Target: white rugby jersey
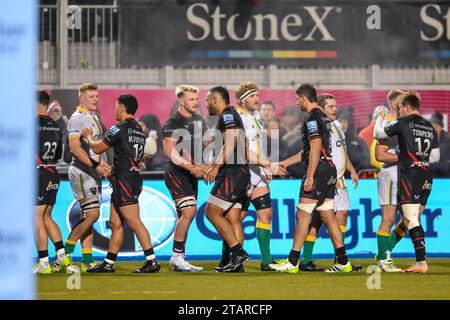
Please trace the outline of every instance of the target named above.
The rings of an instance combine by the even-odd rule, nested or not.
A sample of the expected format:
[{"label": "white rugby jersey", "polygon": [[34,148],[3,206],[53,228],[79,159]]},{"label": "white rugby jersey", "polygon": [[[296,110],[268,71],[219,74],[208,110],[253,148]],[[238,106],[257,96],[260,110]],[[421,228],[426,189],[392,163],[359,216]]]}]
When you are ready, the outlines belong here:
[{"label": "white rugby jersey", "polygon": [[249,149],[258,155],[261,155],[263,134],[263,124],[259,114],[259,110],[255,110],[251,115],[245,108],[238,107],[237,111],[241,118],[244,126],[245,132],[249,145]]},{"label": "white rugby jersey", "polygon": [[[95,112],[89,112],[83,109],[78,106],[73,114],[69,120],[67,129],[68,131],[69,139],[80,139],[81,134],[81,130],[85,128],[91,128],[93,133],[93,137],[97,140],[103,138],[103,131],[100,120],[98,116]],[[91,158],[99,162],[101,158],[101,155],[95,153],[90,147],[86,139],[81,138],[82,147],[88,154]]]},{"label": "white rugby jersey", "polygon": [[[336,119],[332,123],[332,132],[331,136],[332,144],[332,160],[336,168],[337,174],[337,179],[343,178],[347,167],[347,163],[348,159],[347,151],[345,143],[345,135],[341,125]],[[344,183],[343,188],[345,185],[345,181]]]}]

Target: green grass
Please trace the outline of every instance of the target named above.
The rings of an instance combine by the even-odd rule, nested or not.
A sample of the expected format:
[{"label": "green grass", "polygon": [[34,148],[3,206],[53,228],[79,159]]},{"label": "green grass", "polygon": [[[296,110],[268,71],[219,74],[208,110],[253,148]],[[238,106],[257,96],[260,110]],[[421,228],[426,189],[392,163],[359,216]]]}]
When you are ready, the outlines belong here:
[{"label": "green grass", "polygon": [[[381,289],[368,290],[367,282],[370,275],[366,273],[367,266],[374,264],[373,260],[351,260],[364,266],[363,271],[349,274],[339,274],[313,273],[286,274],[259,271],[259,261],[250,261],[245,264],[245,273],[235,274],[224,274],[214,273],[213,268],[218,263],[214,261],[196,261],[195,264],[205,267],[205,271],[200,273],[179,273],[170,271],[167,262],[161,262],[162,270],[156,274],[131,274],[132,271],[141,266],[141,262],[117,262],[115,274],[81,274],[81,289],[67,290],[67,280],[69,275],[63,274],[42,275],[38,277],[38,299],[156,299],[160,300],[171,299],[177,300],[190,299],[353,299],[450,299],[450,259],[429,259],[430,270],[428,274],[381,274]],[[401,267],[406,267],[413,263],[413,259],[395,259],[396,264]],[[317,260],[317,264],[326,267],[330,266],[331,260]]]}]

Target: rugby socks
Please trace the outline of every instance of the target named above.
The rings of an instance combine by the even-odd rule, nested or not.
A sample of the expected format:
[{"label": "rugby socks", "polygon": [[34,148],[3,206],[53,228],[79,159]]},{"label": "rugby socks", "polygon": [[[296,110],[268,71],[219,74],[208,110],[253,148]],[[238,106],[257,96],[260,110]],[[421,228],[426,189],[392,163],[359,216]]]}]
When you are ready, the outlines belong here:
[{"label": "rugby socks", "polygon": [[185,252],[185,241],[178,241],[174,240],[173,247],[173,253],[176,254],[184,254]]},{"label": "rugby socks", "polygon": [[306,264],[312,261],[312,255],[314,246],[317,239],[315,236],[312,236],[308,235],[305,242],[303,246],[302,263],[305,264]]},{"label": "rugby socks", "polygon": [[340,265],[345,265],[348,263],[348,259],[344,245],[343,247],[338,248],[334,251],[336,251],[336,255],[337,261]]},{"label": "rugby socks", "polygon": [[293,266],[297,266],[300,255],[300,251],[299,251],[292,249],[289,254],[288,259],[288,260]]},{"label": "rugby socks", "polygon": [[86,265],[87,265],[94,262],[92,254],[92,249],[90,248],[82,248],[82,263]]},{"label": "rugby socks", "polygon": [[107,263],[111,265],[113,265],[114,264],[116,259],[117,259],[117,254],[109,252],[108,251],[106,258],[103,260]]},{"label": "rugby socks", "polygon": [[378,250],[377,257],[378,261],[385,260],[387,259],[386,251],[391,251],[387,248],[389,248],[389,243],[390,233],[387,232],[379,229],[377,233],[377,240]]},{"label": "rugby socks", "polygon": [[75,248],[76,242],[74,242],[70,240],[66,240],[65,247],[65,252],[66,254],[70,254],[74,252]]},{"label": "rugby socks", "polygon": [[258,220],[256,224],[256,238],[257,238],[261,254],[262,263],[267,264],[271,263],[272,259],[271,255],[270,254],[270,242],[271,234],[270,230],[271,228],[270,224],[265,224],[261,222]]},{"label": "rugby socks", "polygon": [[421,262],[426,260],[425,253],[425,248],[424,231],[421,225],[418,226],[413,228],[409,230],[409,234],[413,243],[415,251],[416,256],[416,260],[417,262]]},{"label": "rugby socks", "polygon": [[387,250],[391,252],[399,241],[406,235],[406,231],[400,226],[402,225],[397,225],[390,235],[388,244],[388,248]]},{"label": "rugby socks", "polygon": [[65,255],[65,250],[64,245],[62,240],[54,243],[56,253],[56,257],[57,261],[60,261],[64,259]]},{"label": "rugby socks", "polygon": [[226,242],[227,241],[223,241],[222,244],[222,253],[221,264],[223,265],[227,265],[230,261],[230,252],[231,254],[230,248]]},{"label": "rugby socks", "polygon": [[245,252],[242,247],[243,246],[239,243],[234,246],[230,248],[231,253],[234,255],[241,255],[245,254]]},{"label": "rugby socks", "polygon": [[145,250],[144,249],[144,254],[147,262],[148,260],[149,262],[155,260],[156,256],[155,256],[153,247],[150,248]]},{"label": "rugby socks", "polygon": [[50,267],[48,255],[48,250],[44,250],[42,251],[38,251],[39,265],[46,269],[46,268]]}]

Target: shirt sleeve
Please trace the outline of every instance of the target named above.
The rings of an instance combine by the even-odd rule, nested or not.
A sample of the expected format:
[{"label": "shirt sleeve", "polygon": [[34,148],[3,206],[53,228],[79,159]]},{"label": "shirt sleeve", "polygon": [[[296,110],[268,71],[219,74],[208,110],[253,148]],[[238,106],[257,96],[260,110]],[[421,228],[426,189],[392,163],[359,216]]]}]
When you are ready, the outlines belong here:
[{"label": "shirt sleeve", "polygon": [[401,129],[401,123],[397,120],[394,121],[389,123],[384,129],[384,130],[387,135],[393,137],[391,136],[397,135],[400,133]]},{"label": "shirt sleeve", "polygon": [[69,139],[77,138],[78,140],[81,135],[81,130],[90,126],[85,123],[85,122],[81,116],[76,116],[78,117],[73,117],[69,120],[67,129],[69,135]]},{"label": "shirt sleeve", "polygon": [[115,126],[114,126],[110,128],[110,129],[107,133],[103,138],[102,141],[106,144],[111,147],[117,144],[120,139],[120,135],[119,133],[121,132],[119,127]]},{"label": "shirt sleeve", "polygon": [[319,137],[320,139],[320,125],[316,118],[311,118],[305,123],[306,127],[306,134],[308,141],[310,141],[315,138]]},{"label": "shirt sleeve", "polygon": [[230,113],[225,113],[221,116],[220,116],[217,128],[223,132],[224,131],[228,129],[238,128],[239,127],[239,123],[234,114]]},{"label": "shirt sleeve", "polygon": [[171,119],[169,119],[166,123],[163,128],[163,138],[172,137],[173,134],[176,129],[177,129],[175,124],[173,120]]}]

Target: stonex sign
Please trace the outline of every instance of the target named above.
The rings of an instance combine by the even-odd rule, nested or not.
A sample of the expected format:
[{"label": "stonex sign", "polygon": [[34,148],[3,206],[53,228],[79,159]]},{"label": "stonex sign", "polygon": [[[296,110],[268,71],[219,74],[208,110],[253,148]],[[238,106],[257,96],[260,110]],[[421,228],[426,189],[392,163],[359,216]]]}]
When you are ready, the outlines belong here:
[{"label": "stonex sign", "polygon": [[[349,254],[365,257],[373,257],[377,250],[376,235],[381,219],[381,212],[378,204],[376,180],[361,180],[357,190],[353,189],[351,181],[347,181],[349,187],[351,207],[349,214],[345,243]],[[153,246],[158,257],[167,258],[172,254],[173,234],[176,221],[176,212],[164,181],[158,180],[146,180],[144,184],[144,189],[139,199],[141,218],[151,234]],[[287,256],[291,247],[296,223],[296,207],[300,185],[300,180],[275,180],[270,183],[273,212],[273,217],[271,225],[271,254],[277,257]],[[427,207],[421,219],[425,232],[428,256],[450,256],[450,200],[445,194],[450,180],[435,179]],[[189,231],[187,243],[187,255],[193,259],[216,259],[221,254],[222,242],[221,238],[205,216],[206,203],[212,186],[207,186],[200,180],[198,198],[198,211]],[[52,215],[61,228],[64,240],[66,239],[72,227],[80,217],[79,208],[74,200],[68,181],[62,181],[56,204]],[[103,257],[106,253],[111,232],[109,224],[110,192],[109,184],[105,182],[103,186],[103,195],[100,218],[94,226],[94,255]],[[260,254],[256,236],[256,214],[252,205],[250,209],[243,223],[243,229],[245,237],[245,249],[255,258]],[[133,232],[127,226],[124,232],[124,245],[118,257],[132,259],[143,258],[142,250]],[[333,248],[325,228],[321,228],[314,251],[317,256],[332,256]],[[411,241],[408,236],[400,242],[394,250],[394,254],[415,255]],[[81,258],[81,250],[78,244],[73,257]],[[55,253],[49,251],[50,257]]]},{"label": "stonex sign", "polygon": [[[194,31],[188,30],[187,35],[188,39],[192,41],[203,41],[210,35],[217,41],[222,41],[228,39],[235,41],[245,41],[249,40],[258,41],[315,41],[315,35],[317,30],[318,41],[336,41],[329,31],[325,24],[325,19],[329,16],[330,12],[336,13],[336,7],[330,6],[319,7],[315,6],[307,6],[301,7],[306,15],[306,20],[311,20],[315,24],[308,30],[302,30],[303,24],[302,15],[294,13],[288,14],[279,19],[277,15],[273,14],[255,14],[250,16],[244,28],[244,32],[242,36],[238,36],[237,21],[241,15],[240,13],[235,13],[230,16],[221,12],[221,7],[217,6],[209,17],[204,18],[205,14],[208,15],[210,9],[208,5],[204,3],[197,3],[189,6],[187,12],[187,19],[191,25],[201,29],[201,36],[196,36]],[[226,27],[222,31],[222,19]],[[319,11],[324,12],[319,15]]]},{"label": "stonex sign", "polygon": [[197,64],[240,63],[259,65],[264,64],[291,65],[343,64],[398,63],[428,64],[450,62],[450,1],[372,1],[277,1],[273,0],[255,1],[221,0],[215,6],[213,1],[150,1],[123,0],[120,7],[120,64],[126,66],[164,65],[171,64],[179,66]]}]

